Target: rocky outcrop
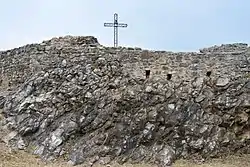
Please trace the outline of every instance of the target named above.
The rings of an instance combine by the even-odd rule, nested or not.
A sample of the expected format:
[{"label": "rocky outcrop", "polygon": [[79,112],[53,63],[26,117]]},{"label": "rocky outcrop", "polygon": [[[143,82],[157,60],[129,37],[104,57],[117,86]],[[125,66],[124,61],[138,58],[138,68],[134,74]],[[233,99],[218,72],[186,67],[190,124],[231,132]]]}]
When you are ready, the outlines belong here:
[{"label": "rocky outcrop", "polygon": [[204,53],[208,53],[211,52],[209,53],[220,52],[218,53],[225,52],[243,52],[247,50],[248,49],[248,45],[244,43],[235,43],[233,44],[223,44],[220,46],[214,46],[206,48],[200,49],[200,52]]},{"label": "rocky outcrop", "polygon": [[[68,52],[67,56],[63,55],[52,58],[48,56],[38,66],[40,70],[34,70],[24,83],[17,86],[15,92],[4,98],[4,125],[12,131],[7,137],[10,146],[28,150],[46,160],[62,157],[74,165],[84,163],[91,165],[95,163],[107,164],[112,161],[138,163],[142,162],[158,164],[160,166],[169,166],[176,160],[180,158],[190,158],[194,157],[202,159],[237,153],[249,153],[250,125],[249,115],[250,111],[250,82],[249,77],[245,71],[236,71],[237,77],[230,75],[200,75],[192,74],[189,78],[175,80],[170,77],[161,79],[152,77],[134,77],[126,67],[123,56],[119,56],[123,48],[117,48],[107,49],[101,46],[94,40],[88,43],[84,42],[71,42],[70,38],[63,38],[52,43],[41,45],[45,47],[49,46],[54,49],[47,50],[48,53],[57,52],[59,46],[62,53]],[[54,65],[43,63],[53,59]],[[140,53],[139,49],[134,49],[132,53]],[[249,69],[248,63],[244,69]],[[59,45],[63,40],[64,46]],[[245,57],[249,58],[249,55],[242,55]],[[226,57],[224,63],[228,63]],[[95,53],[91,53],[94,49]]]}]

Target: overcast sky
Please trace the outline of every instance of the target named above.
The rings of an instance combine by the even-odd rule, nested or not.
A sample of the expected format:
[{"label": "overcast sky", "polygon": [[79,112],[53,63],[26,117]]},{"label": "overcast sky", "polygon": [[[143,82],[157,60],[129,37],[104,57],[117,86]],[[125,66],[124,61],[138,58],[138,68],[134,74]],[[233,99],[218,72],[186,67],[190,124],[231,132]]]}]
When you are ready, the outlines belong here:
[{"label": "overcast sky", "polygon": [[8,49],[24,45],[30,43],[36,43],[56,36],[75,35],[79,36],[91,35],[97,37],[100,43],[107,46],[113,46],[113,28],[104,28],[103,22],[113,22],[113,15],[116,11],[119,15],[119,21],[128,24],[128,28],[123,28],[119,29],[119,45],[126,46],[135,46],[149,49],[160,50],[185,51],[194,51],[204,47],[211,46],[216,44],[240,42],[250,43],[250,0],[0,0],[0,19],[1,23],[0,32],[0,50]]}]

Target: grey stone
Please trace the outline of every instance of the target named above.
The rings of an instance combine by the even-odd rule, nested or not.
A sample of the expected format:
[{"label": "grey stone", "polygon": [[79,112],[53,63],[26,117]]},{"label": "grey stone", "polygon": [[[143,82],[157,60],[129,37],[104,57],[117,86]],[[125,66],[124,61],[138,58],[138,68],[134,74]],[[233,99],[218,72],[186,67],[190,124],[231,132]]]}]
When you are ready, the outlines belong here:
[{"label": "grey stone", "polygon": [[[75,165],[84,163],[89,166],[98,163],[106,164],[114,160],[123,163],[130,161],[134,163],[147,162],[153,162],[159,166],[169,166],[178,159],[197,156],[206,159],[216,156],[237,152],[242,153],[249,152],[249,136],[245,131],[245,127],[249,127],[249,81],[244,71],[239,70],[242,62],[248,60],[249,55],[244,54],[246,46],[242,44],[226,45],[206,49],[199,53],[182,53],[147,51],[136,49],[102,47],[94,37],[78,37],[66,36],[45,41],[41,44],[33,44],[0,53],[0,75],[4,77],[8,83],[0,85],[0,106],[3,117],[3,124],[11,132],[5,140],[10,146],[25,149],[29,144],[36,148],[34,152],[45,160],[57,159],[68,153],[68,161]],[[5,91],[4,85],[8,85],[10,92],[2,96]],[[150,76],[146,79],[146,69],[150,71]],[[210,70],[211,76],[206,76]]]},{"label": "grey stone", "polygon": [[168,104],[168,108],[172,110],[175,109],[175,105],[173,104]]},{"label": "grey stone", "polygon": [[0,109],[3,109],[5,101],[5,97],[0,95]]},{"label": "grey stone", "polygon": [[151,86],[147,86],[145,90],[145,92],[149,93],[153,91],[153,88]]},{"label": "grey stone", "polygon": [[10,143],[8,142],[15,138],[18,134],[19,133],[15,131],[11,131],[9,134],[3,137],[3,141],[7,144]]},{"label": "grey stone", "polygon": [[160,166],[163,167],[171,166],[173,161],[175,157],[174,151],[171,147],[167,146],[165,146],[158,154],[156,158],[159,162]]},{"label": "grey stone", "polygon": [[41,146],[37,146],[37,147],[33,153],[36,155],[42,156],[43,154],[43,150],[44,152],[45,148],[42,144]]},{"label": "grey stone", "polygon": [[218,78],[216,84],[218,86],[226,86],[229,82],[230,80],[227,78]]},{"label": "grey stone", "polygon": [[91,98],[92,96],[93,95],[89,92],[86,92],[85,97],[87,98]]},{"label": "grey stone", "polygon": [[62,62],[62,67],[66,67],[67,63],[68,62],[64,59]]},{"label": "grey stone", "polygon": [[17,148],[21,150],[25,149],[26,145],[21,137],[17,142]]},{"label": "grey stone", "polygon": [[64,131],[65,130],[58,128],[60,129],[58,129],[51,134],[51,136],[48,141],[49,146],[49,150],[53,151],[54,150],[59,146],[62,144],[63,140],[61,136]]},{"label": "grey stone", "polygon": [[195,101],[198,103],[202,102],[206,97],[205,95],[199,95],[199,96],[195,98]]},{"label": "grey stone", "polygon": [[201,138],[197,140],[195,141],[196,140],[192,140],[189,144],[190,146],[196,149],[202,149],[204,144],[204,142],[203,138]]}]

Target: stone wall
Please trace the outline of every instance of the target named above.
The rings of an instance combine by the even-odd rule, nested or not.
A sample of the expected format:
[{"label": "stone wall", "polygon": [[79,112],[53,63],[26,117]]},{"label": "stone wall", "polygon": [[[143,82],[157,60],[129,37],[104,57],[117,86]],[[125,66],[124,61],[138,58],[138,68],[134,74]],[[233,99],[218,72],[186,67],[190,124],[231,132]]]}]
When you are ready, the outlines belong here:
[{"label": "stone wall", "polygon": [[[112,161],[137,163],[142,162],[157,164],[164,167],[172,164],[176,159],[196,157],[200,160],[235,153],[250,153],[250,118],[250,77],[249,73],[250,65],[249,48],[244,44],[231,44],[202,49],[200,53],[176,53],[160,51],[149,51],[138,48],[111,48],[100,45],[94,37],[72,37],[68,36],[64,38],[54,38],[39,44],[33,44],[7,51],[1,52],[0,64],[1,84],[0,105],[4,119],[1,124],[11,131],[4,140],[10,145],[19,149],[25,149],[40,156],[43,160],[49,160],[61,157],[73,164],[87,163],[89,167],[96,163],[106,164]],[[150,70],[150,76],[146,76]],[[7,91],[13,91],[9,95]]]},{"label": "stone wall", "polygon": [[106,57],[113,55],[120,57],[123,64],[123,69],[128,72],[135,78],[146,78],[146,70],[150,70],[150,78],[163,80],[171,78],[171,80],[176,82],[187,81],[187,82],[196,77],[204,77],[209,76],[215,78],[222,76],[232,79],[248,75],[250,70],[249,63],[249,49],[246,44],[230,44],[201,49],[200,52],[193,52],[187,53],[183,52],[177,53],[162,51],[155,51],[143,50],[139,48],[125,48],[121,47],[117,48],[112,48],[101,46],[95,38],[91,37],[75,37],[65,36],[67,37],[54,38],[39,44],[34,44],[28,45],[8,51],[0,52],[0,74],[1,78],[0,85],[5,88],[8,84],[10,88],[22,83],[33,74],[44,69],[59,66],[64,61],[71,63],[78,60],[71,59],[76,55],[95,56],[100,55]]},{"label": "stone wall", "polygon": [[[25,80],[31,77],[35,73],[45,69],[57,67],[64,59],[70,60],[72,56],[76,55],[87,54],[92,53],[93,54],[91,50],[96,50],[95,46],[99,45],[96,38],[90,37],[76,37],[74,38],[70,36],[63,37],[57,38],[52,38],[51,40],[45,41],[40,44],[29,44],[22,47],[16,48],[9,50],[0,52],[0,89],[8,84],[9,89],[14,88],[18,85],[25,82]],[[78,46],[80,48],[78,51]]]},{"label": "stone wall", "polygon": [[[175,81],[186,80],[190,80],[196,77],[205,77],[209,75],[212,77],[225,76],[229,76],[229,78],[235,77],[239,77],[249,72],[249,60],[247,60],[247,55],[246,51],[239,52],[235,53],[230,52],[228,53],[223,52],[221,53],[170,53],[148,52],[144,51],[137,56],[132,51],[130,57],[126,59],[124,64],[129,71],[136,77],[145,77],[145,70],[148,69],[152,72],[150,76],[155,78],[166,79],[168,74],[172,74],[172,80]],[[207,74],[211,72],[211,74]]]}]

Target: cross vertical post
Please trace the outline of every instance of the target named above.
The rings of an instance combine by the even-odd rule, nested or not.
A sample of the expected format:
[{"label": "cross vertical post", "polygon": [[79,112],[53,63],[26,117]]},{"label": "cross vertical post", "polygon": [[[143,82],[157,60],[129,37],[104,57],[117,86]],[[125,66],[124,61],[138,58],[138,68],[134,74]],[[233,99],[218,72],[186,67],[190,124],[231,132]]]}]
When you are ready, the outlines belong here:
[{"label": "cross vertical post", "polygon": [[114,47],[117,47],[118,43],[118,14],[115,13],[114,16]]},{"label": "cross vertical post", "polygon": [[118,15],[116,12],[114,15],[114,22],[112,23],[104,23],[104,26],[107,27],[114,27],[114,47],[117,47],[118,45],[118,27],[126,28],[128,25],[123,23],[118,23]]}]

